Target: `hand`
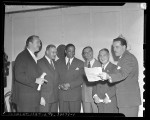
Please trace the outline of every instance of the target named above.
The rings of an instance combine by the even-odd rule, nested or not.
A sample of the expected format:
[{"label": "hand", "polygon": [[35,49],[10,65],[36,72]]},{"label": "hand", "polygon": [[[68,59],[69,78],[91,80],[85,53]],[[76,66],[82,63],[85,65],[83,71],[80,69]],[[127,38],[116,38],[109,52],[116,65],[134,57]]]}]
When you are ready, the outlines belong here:
[{"label": "hand", "polygon": [[45,97],[41,97],[40,105],[41,103],[41,105],[45,106],[46,102],[44,98]]},{"label": "hand", "polygon": [[45,82],[49,82],[43,78],[36,78],[35,84],[36,83],[41,85]]},{"label": "hand", "polygon": [[108,93],[105,93],[106,96],[103,101],[105,104],[112,102],[111,101],[109,98],[110,97],[106,94]]},{"label": "hand", "polygon": [[69,83],[65,83],[64,85],[64,89],[67,90],[70,88],[70,84]]},{"label": "hand", "polygon": [[105,72],[101,72],[103,73],[99,74],[99,76],[103,81],[106,80],[107,80],[111,77]]},{"label": "hand", "polygon": [[94,96],[93,97],[95,103],[100,103],[100,98],[96,95]]},{"label": "hand", "polygon": [[70,84],[69,83],[66,83],[59,85],[58,88],[64,90],[68,90],[70,88]]}]

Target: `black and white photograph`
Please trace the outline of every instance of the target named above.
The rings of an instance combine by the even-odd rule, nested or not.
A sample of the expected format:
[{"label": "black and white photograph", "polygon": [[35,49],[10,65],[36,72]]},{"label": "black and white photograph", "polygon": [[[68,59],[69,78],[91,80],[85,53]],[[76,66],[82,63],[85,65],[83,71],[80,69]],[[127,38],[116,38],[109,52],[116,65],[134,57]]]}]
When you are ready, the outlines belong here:
[{"label": "black and white photograph", "polygon": [[105,4],[99,3],[95,5],[93,4],[74,4],[41,4],[37,3],[33,4],[4,4],[5,9],[4,16],[4,54],[3,58],[4,62],[4,109],[3,116],[7,113],[22,113],[40,113],[57,114],[64,113],[82,115],[94,115],[104,117],[121,115],[124,117],[144,117],[144,108],[143,104],[145,101],[143,92],[145,91],[143,87],[145,75],[144,74],[144,49],[143,47],[145,35],[145,13],[147,3],[141,2],[127,2],[125,3],[107,3]]}]

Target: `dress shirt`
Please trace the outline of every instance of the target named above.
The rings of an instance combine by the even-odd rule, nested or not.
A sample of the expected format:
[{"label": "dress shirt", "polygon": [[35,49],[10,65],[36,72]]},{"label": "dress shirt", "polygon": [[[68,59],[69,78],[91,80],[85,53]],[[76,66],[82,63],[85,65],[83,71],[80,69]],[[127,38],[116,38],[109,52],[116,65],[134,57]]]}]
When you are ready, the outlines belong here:
[{"label": "dress shirt", "polygon": [[27,49],[32,57],[35,61],[37,64],[37,58],[31,50],[27,48]]},{"label": "dress shirt", "polygon": [[102,67],[105,71],[105,69],[109,63],[109,61],[104,65],[102,65]]},{"label": "dress shirt", "polygon": [[[65,57],[66,62],[66,66],[67,65],[69,58],[67,57]],[[70,59],[70,66],[72,62],[74,58],[75,57],[71,58]]]},{"label": "dress shirt", "polygon": [[[89,61],[90,63],[91,69],[95,61],[94,57],[91,61]],[[87,63],[88,65],[88,62]]]},{"label": "dress shirt", "polygon": [[55,67],[53,61],[54,60],[52,60],[45,55],[45,57],[48,61],[51,66],[54,67],[55,70]]}]

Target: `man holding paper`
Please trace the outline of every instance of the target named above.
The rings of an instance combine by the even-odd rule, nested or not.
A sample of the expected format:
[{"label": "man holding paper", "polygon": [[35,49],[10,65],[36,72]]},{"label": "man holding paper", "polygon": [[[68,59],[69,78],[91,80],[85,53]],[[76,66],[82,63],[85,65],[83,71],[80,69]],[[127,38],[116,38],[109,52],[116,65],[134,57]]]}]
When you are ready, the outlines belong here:
[{"label": "man holding paper", "polygon": [[15,98],[14,98],[16,102],[18,109],[17,111],[20,112],[37,112],[39,111],[40,99],[40,93],[37,89],[39,84],[41,84],[42,85],[46,80],[42,78],[40,78],[41,74],[39,70],[39,68],[37,64],[37,59],[35,55],[35,52],[38,52],[40,49],[41,45],[41,41],[38,36],[33,35],[27,38],[25,49],[17,56],[17,57],[15,61],[14,68],[14,76],[15,80],[14,85],[15,93],[13,93]]},{"label": "man holding paper", "polygon": [[47,46],[46,49],[44,57],[39,60],[38,59],[38,64],[41,69],[42,73],[46,73],[45,79],[49,82],[43,84],[41,88],[41,100],[40,104],[41,104],[40,108],[40,112],[58,112],[58,74],[56,68],[55,61],[54,61],[56,57],[57,53],[57,50],[55,45],[50,44],[50,45]]},{"label": "man holding paper", "polygon": [[126,117],[137,117],[138,115],[139,106],[141,103],[140,91],[138,81],[139,68],[138,67],[138,62],[135,56],[128,51],[127,50],[127,44],[125,39],[120,37],[119,37],[113,40],[113,48],[116,56],[120,57],[119,58],[117,65],[117,71],[114,73],[109,73],[103,72],[105,73],[100,74],[100,77],[105,80],[107,80],[111,83],[120,82],[116,84],[116,91],[117,101],[119,109],[119,113],[123,113]]},{"label": "man holding paper", "polygon": [[[93,89],[93,97],[95,101],[95,104],[96,102],[99,110],[99,113],[118,113],[117,103],[116,94],[116,88],[114,83],[112,84],[107,81],[99,81],[99,82]],[[110,57],[108,49],[104,48],[105,49],[101,49],[99,52],[98,58],[99,60],[102,64],[102,71],[108,73],[114,73],[112,72],[116,69],[116,65],[112,64],[109,60],[109,55]]]},{"label": "man holding paper", "polygon": [[[84,78],[84,81],[82,85],[82,95],[83,111],[85,113],[98,113],[98,109],[96,103],[95,105],[94,101],[92,97],[92,93],[93,87],[94,86],[97,84],[94,82],[89,82],[90,80],[90,77],[87,79],[86,75]],[[90,69],[92,69],[96,67],[100,67],[101,65],[97,60],[93,58],[93,49],[89,46],[88,46],[84,48],[82,52],[82,55],[85,60],[84,65],[85,69],[88,69],[90,73]],[[93,77],[91,78],[92,80],[93,78]],[[99,77],[98,80],[100,79]]]}]

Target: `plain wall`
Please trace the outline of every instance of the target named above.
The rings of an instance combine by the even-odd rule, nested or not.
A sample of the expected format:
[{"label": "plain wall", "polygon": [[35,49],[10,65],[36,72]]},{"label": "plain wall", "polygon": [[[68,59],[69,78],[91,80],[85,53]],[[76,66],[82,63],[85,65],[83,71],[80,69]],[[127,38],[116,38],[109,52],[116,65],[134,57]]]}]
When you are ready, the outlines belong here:
[{"label": "plain wall", "polygon": [[[60,44],[64,44],[73,43],[76,47],[76,57],[83,60],[81,53],[83,48],[90,45],[94,51],[94,57],[97,58],[99,50],[103,48],[108,48],[111,52],[111,47],[113,39],[117,37],[121,34],[126,38],[129,46],[128,48],[136,57],[139,63],[139,81],[141,92],[141,97],[143,102],[143,83],[144,85],[143,79],[144,75],[143,74],[144,67],[143,66],[143,46],[144,14],[144,10],[140,8],[140,3],[128,3],[123,6],[87,6],[64,8],[60,9],[40,11],[23,13],[9,14],[5,14],[5,26],[4,47],[6,52],[8,56],[8,61],[14,61],[16,57],[24,48],[26,40],[29,36],[34,34],[39,36],[42,41],[43,46],[41,51],[38,55],[38,59],[44,56],[45,49],[48,44],[54,44],[58,47]],[[11,90],[11,78],[12,80],[11,65],[9,74],[7,78],[8,85],[4,92]],[[143,104],[141,104],[139,112],[139,116],[143,116]],[[111,56],[110,61],[116,64],[116,63]]]}]

